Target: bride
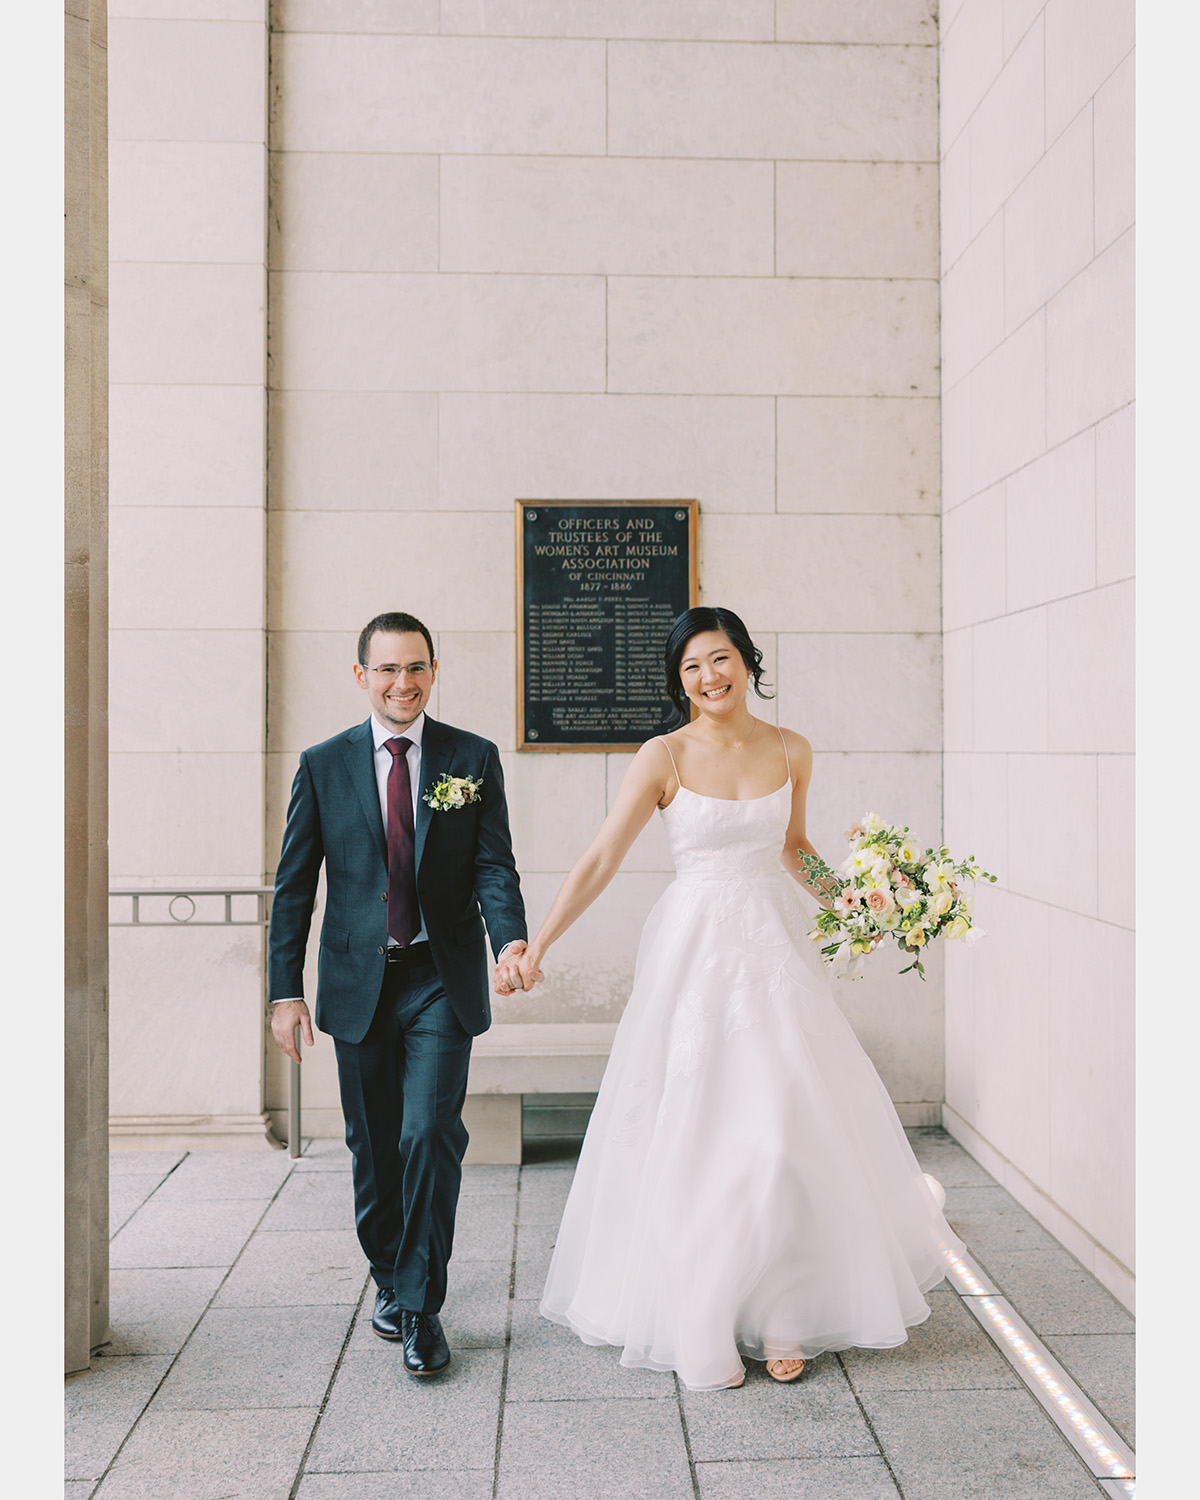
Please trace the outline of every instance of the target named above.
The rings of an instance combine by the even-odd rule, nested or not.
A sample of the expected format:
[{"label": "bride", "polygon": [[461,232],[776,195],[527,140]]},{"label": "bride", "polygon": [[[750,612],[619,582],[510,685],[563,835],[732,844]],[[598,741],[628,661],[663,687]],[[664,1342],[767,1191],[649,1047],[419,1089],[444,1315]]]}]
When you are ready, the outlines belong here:
[{"label": "bride", "polygon": [[525,989],[537,982],[546,951],[602,892],[656,807],[663,818],[678,876],[651,911],[643,930],[631,996],[620,1021],[559,1231],[541,1306],[542,1315],[573,1330],[587,1343],[622,1347],[622,1365],[674,1371],[694,1391],[741,1385],[745,1358],[762,1361],[777,1382],[798,1379],[806,1361],[826,1350],[898,1346],[931,1311],[923,1295],[945,1275],[945,1251],[963,1249],[938,1210],[882,1083],[838,1007],[807,935],[798,851],[816,852],[807,837],[804,812],[814,759],[807,739],[753,717],[746,703],[750,681],[761,697],[762,655],[732,611],[701,606],[678,617],[665,646],[667,689],[685,724],[641,747],[598,834],[568,875],[519,965]]}]

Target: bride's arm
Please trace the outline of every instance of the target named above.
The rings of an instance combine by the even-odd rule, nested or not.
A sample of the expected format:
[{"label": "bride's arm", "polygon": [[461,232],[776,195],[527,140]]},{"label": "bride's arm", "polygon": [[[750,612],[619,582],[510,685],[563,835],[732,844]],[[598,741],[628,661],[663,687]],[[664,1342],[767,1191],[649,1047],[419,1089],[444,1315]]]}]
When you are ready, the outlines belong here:
[{"label": "bride's arm", "polygon": [[828,906],[837,889],[828,878],[814,881],[806,874],[799,858],[801,850],[819,860],[819,853],[806,835],[806,800],[813,767],[812,746],[806,738],[793,731],[782,730],[786,738],[793,783],[793,792],[790,818],[780,861],[790,876],[812,893],[823,906]]},{"label": "bride's arm", "polygon": [[601,893],[616,872],[628,850],[675,779],[666,748],[655,739],[644,743],[625,775],[617,798],[593,841],[569,872],[540,928],[521,957],[522,977],[527,987],[550,945],[559,938]]}]

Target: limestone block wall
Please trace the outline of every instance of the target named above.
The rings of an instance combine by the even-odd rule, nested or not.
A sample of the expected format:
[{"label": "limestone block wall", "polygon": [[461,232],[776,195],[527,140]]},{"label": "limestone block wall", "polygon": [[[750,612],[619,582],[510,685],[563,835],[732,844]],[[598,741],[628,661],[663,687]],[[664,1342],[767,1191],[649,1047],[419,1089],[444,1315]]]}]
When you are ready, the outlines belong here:
[{"label": "limestone block wall", "polygon": [[946,836],[952,847],[979,855],[1001,878],[978,902],[987,940],[973,950],[948,952],[946,976],[946,1120],[953,1132],[1088,1266],[1127,1303],[1133,1288],[1133,147],[1133,0],[943,0],[941,19],[943,554]]},{"label": "limestone block wall", "polygon": [[[266,90],[267,0],[110,0],[111,404],[111,874],[115,886],[258,886],[263,874],[265,660],[264,609]],[[261,1065],[261,934],[256,930],[117,928],[112,932],[112,1113],[119,1142],[132,1145],[150,1128],[264,1140]]]},{"label": "limestone block wall", "polygon": [[[524,0],[278,0],[271,10],[267,868],[276,860],[289,786],[300,750],[366,715],[350,671],[358,628],[381,608],[410,608],[434,629],[441,668],[432,714],[492,737],[503,751],[519,861],[533,923],[610,805],[627,756],[515,754],[514,499],[698,497],[701,508],[701,599],[735,607],[764,647],[778,696],[758,711],[808,733],[818,754],[810,817],[817,844],[837,858],[846,826],[869,807],[908,822],[932,843],[941,833],[939,536],[937,27],[932,0],[877,5],[764,0],[567,0],[553,5]],[[499,1020],[615,1020],[628,992],[640,922],[669,877],[664,842],[651,827],[604,898],[554,951],[546,986],[495,1008]],[[942,1094],[941,973],[935,962],[928,985],[880,973],[844,992],[844,1004],[908,1120],[936,1119]],[[332,1059],[320,1048],[306,1074],[306,1101],[334,1110]],[[283,1069],[268,1073],[268,1103],[283,1104]]]}]

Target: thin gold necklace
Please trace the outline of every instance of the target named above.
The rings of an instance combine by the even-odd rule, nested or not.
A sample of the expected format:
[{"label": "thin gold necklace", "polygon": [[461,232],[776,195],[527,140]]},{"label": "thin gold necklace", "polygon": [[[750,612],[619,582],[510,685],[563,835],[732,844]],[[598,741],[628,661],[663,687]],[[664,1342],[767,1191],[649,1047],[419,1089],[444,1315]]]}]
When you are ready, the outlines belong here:
[{"label": "thin gold necklace", "polygon": [[756,730],[759,721],[755,718],[752,723],[752,728],[746,736],[743,741],[727,746],[721,746],[717,743],[717,748],[729,748],[735,751],[739,751],[752,737]]}]

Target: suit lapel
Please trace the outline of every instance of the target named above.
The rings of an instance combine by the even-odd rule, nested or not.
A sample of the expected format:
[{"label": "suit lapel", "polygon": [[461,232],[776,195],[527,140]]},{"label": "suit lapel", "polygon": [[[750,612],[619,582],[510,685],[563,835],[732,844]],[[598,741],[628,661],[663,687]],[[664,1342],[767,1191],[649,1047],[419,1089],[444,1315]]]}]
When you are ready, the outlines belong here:
[{"label": "suit lapel", "polygon": [[369,720],[349,733],[342,748],[352,784],[385,867],[387,863],[387,845],[381,814],[374,762],[374,741]]},{"label": "suit lapel", "polygon": [[433,810],[424,800],[426,791],[438,780],[451,759],[453,746],[451,737],[442,725],[426,716],[423,734],[419,790],[415,822],[415,864],[419,868],[432,816]]}]

